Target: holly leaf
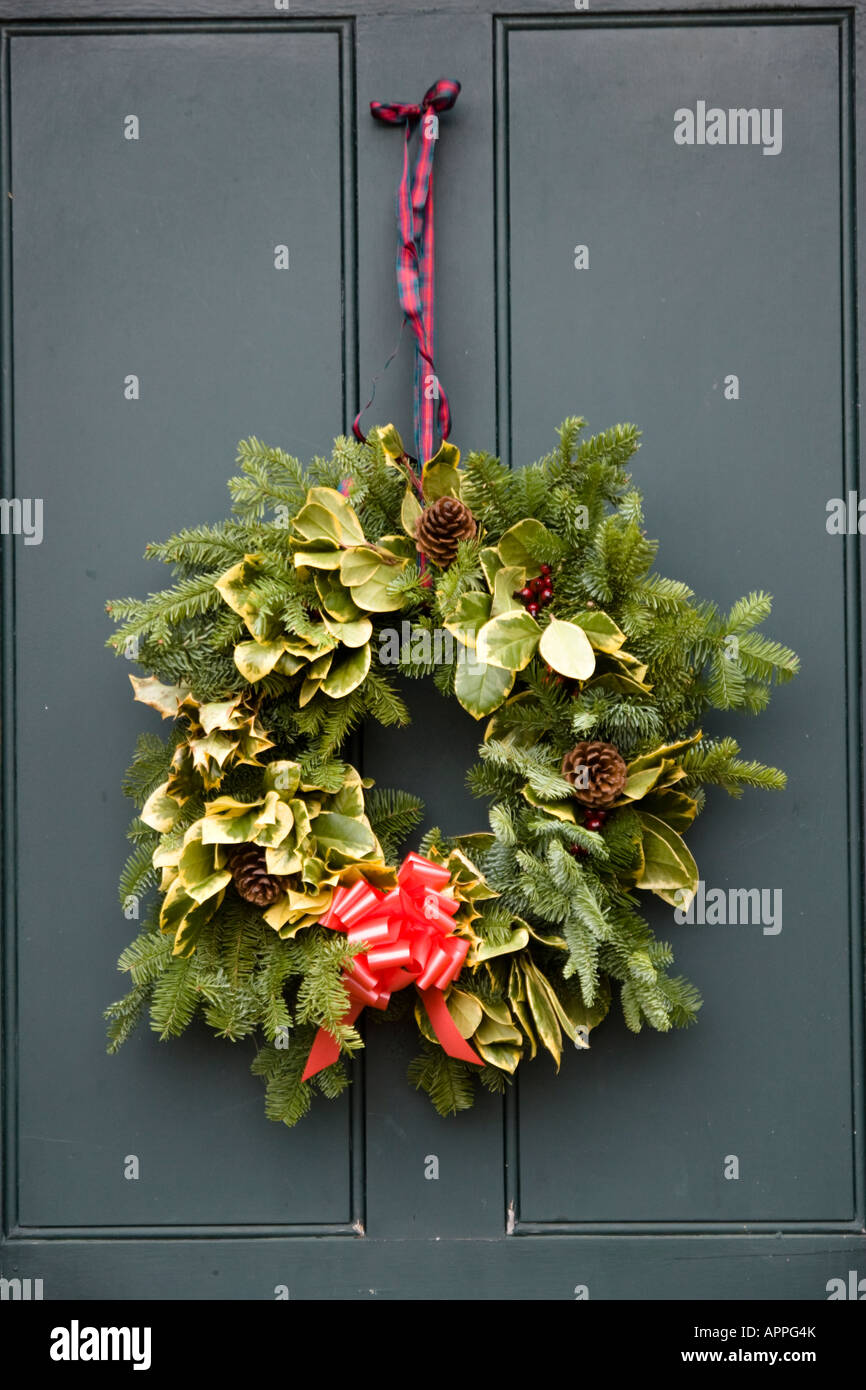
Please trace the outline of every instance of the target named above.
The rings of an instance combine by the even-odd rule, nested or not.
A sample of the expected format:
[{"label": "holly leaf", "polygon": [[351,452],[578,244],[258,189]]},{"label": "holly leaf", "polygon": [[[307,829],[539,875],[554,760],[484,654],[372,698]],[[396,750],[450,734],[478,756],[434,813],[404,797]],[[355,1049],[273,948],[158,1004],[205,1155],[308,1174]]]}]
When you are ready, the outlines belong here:
[{"label": "holly leaf", "polygon": [[172,829],[181,813],[182,807],[179,801],[166,793],[170,782],[166,781],[152,792],[145,802],[140,812],[140,818],[147,826],[161,833],[165,833]]},{"label": "holly leaf", "polygon": [[326,549],[306,550],[296,550],[293,559],[296,568],[306,567],[326,571],[339,569],[344,553],[340,548],[332,547]]},{"label": "holly leaf", "polygon": [[460,596],[450,618],[444,625],[466,648],[475,649],[478,630],[490,619],[492,599],[490,595],[479,591],[468,591]]},{"label": "holly leaf", "polygon": [[542,634],[539,646],[540,655],[554,671],[570,679],[587,680],[595,668],[595,656],[588,637],[580,626],[552,617]]},{"label": "holly leaf", "polygon": [[324,679],[321,686],[323,693],[333,699],[341,699],[362,684],[369,671],[372,657],[371,647],[368,641],[363,647],[348,650],[339,656]]},{"label": "holly leaf", "polygon": [[525,571],[522,567],[504,566],[494,576],[493,597],[490,616],[495,617],[505,612],[516,610],[526,611],[515,593],[525,586]]},{"label": "holly leaf", "polygon": [[422,490],[425,501],[428,505],[445,496],[460,498],[460,475],[458,469],[460,451],[456,446],[443,442],[436,454],[424,466],[422,472]]},{"label": "holly leaf", "polygon": [[538,552],[548,554],[557,544],[556,539],[543,524],[534,519],[527,518],[518,522],[503,534],[496,548],[505,566],[519,566],[525,570],[527,578],[534,578],[541,574],[540,562],[534,558]]},{"label": "holly leaf", "polygon": [[688,829],[694,820],[697,813],[697,802],[685,793],[667,789],[654,791],[643,800],[640,810],[648,812],[664,821],[674,830],[680,832]]},{"label": "holly leaf", "polygon": [[401,507],[401,523],[408,536],[415,538],[417,522],[422,513],[422,508],[414,491],[410,487],[406,492]]},{"label": "holly leaf", "polygon": [[458,660],[455,679],[455,693],[459,702],[474,718],[479,719],[492,713],[501,704],[512,688],[516,676],[513,671],[468,660]]},{"label": "holly leaf", "polygon": [[351,588],[362,584],[374,577],[382,563],[381,557],[375,549],[366,545],[345,551],[342,555],[340,565],[340,575],[342,583],[346,586]]},{"label": "holly leaf", "polygon": [[345,862],[356,861],[377,850],[377,842],[367,822],[356,818],[325,810],[315,817],[312,824],[312,833],[317,842],[319,853],[328,853]]},{"label": "holly leaf", "polygon": [[163,718],[176,718],[180,706],[191,694],[189,688],[178,685],[167,685],[162,683],[153,676],[142,678],[130,674],[129,678],[133,687],[135,700],[155,708]]},{"label": "holly leaf", "polygon": [[492,594],[494,589],[495,575],[503,566],[503,562],[497,550],[491,547],[483,547],[478,556],[489,588]]},{"label": "holly leaf", "polygon": [[240,672],[248,682],[254,683],[270,673],[281,659],[285,650],[285,645],[282,639],[270,642],[246,641],[237,645],[234,650],[234,658],[235,664]]},{"label": "holly leaf", "polygon": [[586,632],[593,647],[608,654],[618,653],[626,639],[625,635],[614,621],[600,609],[577,614],[572,621]]},{"label": "holly leaf", "polygon": [[324,542],[343,547],[364,545],[365,537],[359,519],[347,499],[335,489],[324,487],[314,487],[308,490],[306,503],[297,514],[292,523],[293,529],[303,540],[311,542]]},{"label": "holly leaf", "polygon": [[520,608],[493,617],[478,630],[476,637],[476,650],[479,661],[511,671],[523,670],[532,658],[538,645],[541,631],[537,623],[525,609]]},{"label": "holly leaf", "polygon": [[695,734],[688,738],[671,743],[662,745],[634,759],[628,763],[627,768],[629,775],[637,773],[661,763],[673,754],[680,752],[697,743],[703,738],[702,731],[698,730]]},{"label": "holly leaf", "polygon": [[687,909],[697,889],[699,879],[697,865],[681,836],[662,819],[643,810],[638,810],[642,831],[644,863],[636,879],[637,887],[654,893],[672,906]]},{"label": "holly leaf", "polygon": [[261,557],[256,555],[246,555],[243,560],[228,570],[215,582],[214,586],[228,606],[241,617],[253,638],[264,641],[272,635],[272,621],[268,615],[262,614],[254,587],[254,581],[261,571]]}]

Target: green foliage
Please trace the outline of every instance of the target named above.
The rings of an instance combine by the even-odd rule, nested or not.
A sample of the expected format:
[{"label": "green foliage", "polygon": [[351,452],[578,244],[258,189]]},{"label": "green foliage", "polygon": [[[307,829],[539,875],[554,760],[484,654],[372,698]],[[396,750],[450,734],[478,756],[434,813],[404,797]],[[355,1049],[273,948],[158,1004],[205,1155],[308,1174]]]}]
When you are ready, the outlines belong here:
[{"label": "green foliage", "polygon": [[421,1052],[409,1065],[407,1076],[410,1084],[426,1093],[440,1115],[447,1116],[470,1108],[474,1100],[473,1082],[469,1065],[461,1060],[448,1056],[441,1048],[423,1039]]},{"label": "green foliage", "polygon": [[423,818],[424,804],[420,798],[402,790],[375,788],[366,799],[368,818],[389,862],[396,861],[402,848],[413,831]]},{"label": "green foliage", "polygon": [[[471,452],[454,475],[463,502],[472,510],[479,530],[460,544],[453,563],[424,569],[404,528],[406,492],[418,492],[408,460],[391,430],[373,430],[366,444],[345,436],[308,465],[254,437],[241,442],[230,488],[233,515],[149,546],[146,557],[171,568],[171,583],[106,606],[117,627],[108,643],[164,685],[191,692],[199,705],[241,701],[242,715],[266,734],[250,757],[225,757],[215,785],[203,783],[188,719],[175,717],[166,736],[142,733],[122,787],[139,811],[129,829],[131,851],[121,874],[121,902],[150,902],[118,965],[130,978],[129,992],[104,1012],[115,1052],[144,1016],[161,1040],[181,1034],[197,1016],[225,1041],[256,1038],[253,1072],[266,1082],[266,1114],[291,1126],[308,1111],[315,1094],[334,1098],[350,1083],[346,1062],[363,1045],[357,1027],[347,1024],[346,969],[360,946],[319,925],[320,902],[289,939],[243,898],[226,875],[208,882],[211,913],[176,954],[174,932],[159,930],[159,904],[171,893],[179,854],[214,796],[265,807],[263,780],[276,759],[300,765],[298,806],[345,793],[347,742],[370,719],[389,729],[409,724],[409,710],[395,679],[432,679],[443,697],[454,697],[460,641],[436,648],[447,623],[469,643],[496,590],[496,616],[521,602],[517,595],[530,565],[550,567],[553,601],[537,616],[542,635],[551,617],[585,626],[596,665],[550,668],[558,628],[543,643],[530,623],[524,665],[479,730],[479,762],[468,773],[468,786],[489,803],[490,836],[460,841],[434,827],[421,839],[420,853],[444,857],[457,848],[477,867],[491,895],[465,926],[473,951],[458,981],[458,1008],[485,1012],[477,1046],[488,1049],[483,1067],[469,1067],[424,1036],[408,1076],[444,1116],[472,1105],[475,1082],[500,1095],[510,1080],[512,1063],[546,1048],[558,1063],[562,1038],[604,1017],[613,985],[629,1028],[667,1030],[692,1023],[701,1004],[690,982],[673,973],[673,953],[641,912],[647,847],[662,820],[662,843],[676,856],[679,837],[705,805],[705,787],[782,789],[782,771],[742,757],[732,737],[700,738],[687,748],[708,710],[760,713],[774,689],[797,674],[798,659],[760,629],[771,615],[771,597],[752,590],[726,612],[654,570],[657,544],[646,536],[642,496],[626,470],[640,446],[640,431],[624,423],[592,436],[580,416],[565,421],[549,454],[513,472],[490,454]],[[592,831],[561,770],[563,755],[584,738],[612,744],[637,774]],[[409,791],[366,790],[365,809],[387,864],[394,864],[423,817],[423,802]],[[301,1081],[314,1036],[326,1028],[342,1049],[340,1059],[309,1082]],[[312,487],[333,490],[315,495],[311,549],[295,563],[296,521]],[[328,694],[328,673],[351,639],[364,647],[364,661]],[[415,991],[396,991],[386,1012],[367,1011],[377,1024],[407,1017]],[[410,638],[389,665],[383,633],[408,623]],[[219,715],[213,758],[241,735]],[[378,575],[361,609],[366,564]],[[652,788],[640,787],[648,767],[661,774]],[[496,547],[519,521],[537,522]],[[318,867],[305,887],[313,894],[322,880]]]}]

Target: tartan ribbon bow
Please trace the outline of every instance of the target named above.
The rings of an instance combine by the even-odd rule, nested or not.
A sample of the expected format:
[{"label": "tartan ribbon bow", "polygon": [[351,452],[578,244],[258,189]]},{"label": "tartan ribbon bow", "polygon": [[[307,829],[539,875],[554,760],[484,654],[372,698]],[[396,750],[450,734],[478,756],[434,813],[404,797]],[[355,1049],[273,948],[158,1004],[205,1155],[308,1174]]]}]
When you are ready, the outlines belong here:
[{"label": "tartan ribbon bow", "polygon": [[[389,125],[406,124],[402,175],[397,194],[398,245],[396,263],[399,302],[415,336],[414,427],[416,457],[421,465],[432,457],[438,404],[439,433],[443,441],[449,437],[451,422],[448,399],[436,376],[434,364],[434,258],[433,163],[439,123],[424,119],[453,107],[460,93],[460,82],[441,78],[428,89],[419,104],[370,102],[371,115]],[[414,166],[410,159],[410,142],[419,120],[422,125]],[[354,434],[363,441],[360,425],[362,410],[354,422]]]}]

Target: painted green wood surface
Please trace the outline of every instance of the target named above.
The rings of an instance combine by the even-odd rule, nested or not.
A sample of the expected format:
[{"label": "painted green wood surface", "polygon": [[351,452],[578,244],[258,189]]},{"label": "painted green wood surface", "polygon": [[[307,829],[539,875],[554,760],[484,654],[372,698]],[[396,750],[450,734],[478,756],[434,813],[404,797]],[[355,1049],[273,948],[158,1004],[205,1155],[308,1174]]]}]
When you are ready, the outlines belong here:
[{"label": "painted green wood surface", "polygon": [[[855,486],[850,49],[854,22],[831,10],[726,19],[706,6],[664,16],[553,13],[536,4],[436,8],[317,5],[318,16],[264,20],[254,4],[197,5],[188,25],[161,23],[166,7],[65,5],[71,24],[25,25],[7,0],[5,373],[4,496],[44,497],[43,544],[3,537],[6,682],[6,1231],[1,1271],[45,1279],[46,1297],[275,1297],[462,1297],[571,1298],[585,1284],[591,1297],[824,1298],[826,1281],[852,1268],[862,1242],[862,1154],[853,1131],[862,1101],[856,545],[825,532],[825,501]],[[645,431],[635,475],[646,496],[648,534],[661,538],[659,567],[724,603],[758,586],[775,593],[774,633],[801,652],[804,672],[741,737],[745,752],[788,768],[787,794],[715,800],[693,843],[707,885],[783,889],[783,930],[765,934],[759,925],[677,927],[662,909],[655,918],[707,1000],[696,1029],[634,1038],[613,1018],[555,1075],[540,1061],[504,1105],[485,1093],[471,1113],[443,1122],[405,1082],[411,1033],[372,1026],[354,1094],[287,1131],[266,1121],[248,1050],[198,1033],[161,1046],[143,1029],[115,1060],[104,1056],[101,1010],[122,988],[112,963],[130,934],[114,890],[128,808],[117,787],[143,713],[129,701],[126,666],[105,652],[104,597],[153,587],[154,569],[138,558],[149,540],[223,512],[236,439],[250,433],[309,456],[347,426],[397,339],[392,210],[402,137],[369,120],[370,99],[415,99],[440,74],[465,84],[437,150],[438,366],[453,405],[455,441],[466,448],[499,447],[515,467],[542,453],[562,416],[579,410],[594,428],[633,418]],[[365,771],[426,795],[430,821],[458,831],[482,825],[485,811],[463,788],[479,729],[432,690],[414,690],[412,731],[365,734]],[[783,109],[783,150],[675,146],[673,111],[698,102]],[[411,364],[408,334],[368,416],[409,427]],[[83,933],[91,948],[88,974],[75,975]],[[138,141],[122,138],[128,113],[142,123]],[[123,1179],[128,1154],[140,1158],[140,1179]],[[276,245],[289,246],[289,270],[274,269]],[[127,375],[139,376],[140,399],[123,398]],[[739,376],[739,400],[724,399],[728,374]],[[739,1157],[740,1179],[724,1179],[727,1156]],[[588,246],[589,268],[574,269],[576,246]]]}]

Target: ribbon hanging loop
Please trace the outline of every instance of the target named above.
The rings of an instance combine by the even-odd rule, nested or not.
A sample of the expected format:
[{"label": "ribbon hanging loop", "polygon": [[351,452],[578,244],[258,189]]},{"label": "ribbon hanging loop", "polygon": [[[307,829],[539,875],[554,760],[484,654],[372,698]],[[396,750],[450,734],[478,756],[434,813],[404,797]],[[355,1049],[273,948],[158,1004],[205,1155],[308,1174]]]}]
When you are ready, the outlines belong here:
[{"label": "ribbon hanging loop", "polygon": [[[414,403],[414,448],[420,466],[433,456],[437,415],[440,438],[447,439],[451,424],[449,403],[434,368],[434,267],[433,162],[438,134],[438,114],[453,107],[460,92],[460,82],[441,78],[429,88],[419,104],[370,102],[372,116],[388,125],[405,125],[403,168],[397,195],[398,240],[396,266],[399,302],[406,320],[411,324],[415,340]],[[410,144],[420,121],[419,146],[413,163],[410,157]],[[361,411],[354,422],[354,433],[363,441],[360,423]]]}]

